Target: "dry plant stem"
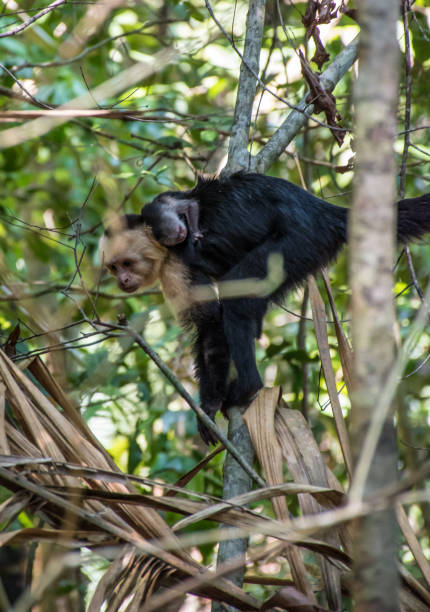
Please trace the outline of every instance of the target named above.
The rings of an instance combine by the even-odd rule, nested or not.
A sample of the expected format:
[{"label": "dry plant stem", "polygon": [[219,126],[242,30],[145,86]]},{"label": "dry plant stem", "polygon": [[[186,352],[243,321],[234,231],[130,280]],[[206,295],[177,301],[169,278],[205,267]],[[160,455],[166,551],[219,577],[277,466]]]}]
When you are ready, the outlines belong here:
[{"label": "dry plant stem", "polygon": [[348,434],[339,399],[336,386],[336,381],[330,354],[330,350],[326,322],[325,306],[318,289],[314,277],[310,276],[308,280],[312,310],[317,341],[321,362],[335,422],[337,432],[348,475],[350,478],[352,470],[351,447]]},{"label": "dry plant stem", "polygon": [[427,585],[430,586],[430,565],[422,549],[414,530],[409,521],[407,514],[402,505],[398,505],[396,510],[397,512],[397,519],[400,527],[411,551]]},{"label": "dry plant stem", "polygon": [[[304,290],[301,307],[299,326],[297,336],[297,349],[306,352],[306,315],[309,298],[309,289],[307,284]],[[307,362],[303,362],[301,369],[302,373],[302,392],[301,409],[304,417],[308,422],[309,418],[309,392],[310,388],[309,365]]]},{"label": "dry plant stem", "polygon": [[[237,463],[231,454],[227,454],[223,468],[223,499],[229,499],[249,491],[252,487],[252,481],[250,477]],[[242,587],[245,570],[245,558],[248,546],[248,537],[228,540],[220,542],[217,559],[217,568],[230,561],[242,557],[244,561],[243,565],[227,574],[226,577],[238,586]],[[233,407],[228,412],[229,422],[228,437],[241,456],[245,458],[248,464],[252,465],[254,454],[252,445],[248,430],[243,420],[241,408]],[[212,602],[212,612],[220,612],[226,608],[218,602]],[[222,529],[227,525],[221,525]]]},{"label": "dry plant stem", "polygon": [[229,142],[228,159],[227,164],[223,171],[224,174],[229,174],[249,166],[250,156],[247,150],[254,98],[257,84],[253,73],[258,73],[265,13],[265,0],[250,0],[246,24],[246,36],[237,94],[232,134]]},{"label": "dry plant stem", "polygon": [[[397,5],[390,0],[362,0],[359,4],[359,19],[361,27],[359,55],[360,71],[355,89],[357,168],[353,205],[350,218],[349,239],[351,252],[350,265],[350,280],[352,291],[352,334],[354,350],[354,379],[351,419],[352,447],[356,464],[364,458],[363,445],[373,415],[379,412],[380,394],[388,378],[394,362],[394,312],[392,296],[392,269],[394,257],[395,163],[393,147],[396,130],[396,107],[398,92],[398,52],[396,31]],[[391,509],[374,513],[356,522],[353,545],[355,567],[354,596],[356,612],[394,612],[399,609],[395,512]],[[388,418],[389,406],[379,429],[375,451],[364,459],[372,462],[372,469],[365,472],[363,493],[366,498],[397,478],[396,465],[397,454],[392,419]]]}]

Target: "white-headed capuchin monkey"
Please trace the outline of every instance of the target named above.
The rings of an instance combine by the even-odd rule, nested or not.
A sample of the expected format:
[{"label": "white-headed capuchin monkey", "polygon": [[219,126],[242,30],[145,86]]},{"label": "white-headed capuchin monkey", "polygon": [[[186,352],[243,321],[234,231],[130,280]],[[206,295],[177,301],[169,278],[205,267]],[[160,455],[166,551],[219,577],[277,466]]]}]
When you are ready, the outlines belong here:
[{"label": "white-headed capuchin monkey", "polygon": [[99,242],[99,257],[103,264],[116,279],[119,288],[124,292],[132,293],[143,287],[148,287],[160,280],[165,297],[171,304],[174,311],[178,315],[189,303],[189,297],[190,283],[188,279],[189,275],[186,266],[172,253],[164,246],[154,238],[152,228],[143,223],[141,215],[128,214],[117,218],[109,224]]},{"label": "white-headed capuchin monkey", "polygon": [[[172,211],[188,210],[198,203],[199,223],[205,238],[195,246],[190,234],[181,242],[175,240],[174,246],[168,248],[156,240],[150,226],[144,222],[141,215],[125,215],[117,227],[109,227],[101,240],[100,251],[105,264],[116,277],[120,288],[129,293],[160,280],[165,295],[172,305],[181,323],[194,328],[196,335],[194,347],[196,371],[199,382],[201,406],[212,419],[218,410],[225,412],[231,405],[247,405],[262,386],[255,358],[255,340],[261,333],[263,317],[270,303],[283,299],[286,293],[333,260],[347,240],[347,209],[327,203],[288,181],[258,174],[238,173],[226,178],[202,180],[190,191],[167,192],[155,198],[154,202],[173,201]],[[204,285],[208,288],[246,279],[266,279],[268,274],[268,260],[273,253],[280,261],[279,283],[268,293],[251,292],[247,295],[226,298],[213,292],[209,301],[196,301],[194,287]],[[397,238],[400,243],[419,237],[430,231],[430,193],[416,198],[403,200],[397,203]],[[199,423],[199,430],[206,443],[215,442],[212,433]]]},{"label": "white-headed capuchin monkey", "polygon": [[[204,236],[198,227],[199,211],[197,200],[188,199],[180,200],[163,194],[142,208],[141,215],[143,223],[150,225],[152,229],[155,239],[165,246],[173,246],[182,242],[186,239],[189,232],[194,243]],[[181,216],[185,218],[187,224]]]}]

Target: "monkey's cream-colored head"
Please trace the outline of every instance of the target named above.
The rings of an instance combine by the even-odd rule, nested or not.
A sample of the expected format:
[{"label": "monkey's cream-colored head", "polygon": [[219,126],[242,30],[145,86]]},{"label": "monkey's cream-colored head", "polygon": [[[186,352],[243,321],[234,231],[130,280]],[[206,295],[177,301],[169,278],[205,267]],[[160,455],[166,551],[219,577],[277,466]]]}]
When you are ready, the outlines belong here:
[{"label": "monkey's cream-colored head", "polygon": [[139,224],[137,215],[128,215],[128,217],[117,217],[109,222],[106,230],[99,243],[99,254],[102,264],[116,277],[119,289],[128,293],[136,292],[139,288],[152,285],[158,280],[162,265],[168,254],[167,249],[155,240],[149,225]]}]

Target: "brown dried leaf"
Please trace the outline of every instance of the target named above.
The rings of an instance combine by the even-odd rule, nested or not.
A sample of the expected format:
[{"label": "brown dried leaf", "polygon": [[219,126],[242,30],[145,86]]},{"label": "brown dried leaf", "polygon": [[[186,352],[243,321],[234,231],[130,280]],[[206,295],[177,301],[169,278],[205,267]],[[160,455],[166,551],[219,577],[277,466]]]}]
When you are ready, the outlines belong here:
[{"label": "brown dried leaf", "polygon": [[316,48],[316,52],[311,60],[317,64],[319,70],[321,70],[322,66],[330,57],[325,48],[320,38],[320,32],[317,24],[327,24],[333,19],[337,17],[336,3],[330,0],[309,0],[305,14],[302,18],[302,22],[306,29],[306,39],[313,38]]},{"label": "brown dried leaf", "polygon": [[[320,486],[328,486],[328,480],[326,467],[318,446],[310,429],[302,414],[296,410],[291,410],[285,407],[279,407],[276,416],[276,429],[286,463],[289,470],[292,474],[295,482],[304,482]],[[330,605],[334,610],[341,606],[340,579],[339,571],[323,557],[319,562]],[[304,515],[320,514],[322,509],[313,497],[305,494],[299,496],[299,502]],[[322,538],[335,547],[339,546],[338,530],[333,530]]]},{"label": "brown dried leaf", "polygon": [[[68,399],[40,361],[32,362],[33,373],[48,391],[63,406],[63,412],[59,411],[55,405],[4,353],[0,352],[0,380],[15,420],[10,420],[4,415],[6,439],[12,453],[26,457],[31,461],[40,457],[51,457],[57,461],[120,472],[88,429],[75,406]],[[19,465],[0,468],[2,481],[12,490],[30,492],[35,505],[43,504],[44,517],[56,527],[67,519],[67,525],[77,526],[83,523],[96,525],[93,537],[107,538],[112,542],[112,534],[116,535],[119,541],[128,539],[145,549],[146,541],[168,536],[176,540],[174,532],[154,509],[143,506],[117,503],[107,506],[104,500],[85,499],[85,495],[80,494],[69,500],[52,493],[52,486],[88,489],[121,494],[137,494],[136,489],[129,483],[95,480],[88,476],[84,478],[85,488],[82,487],[83,475],[52,474],[34,470],[30,480],[22,476]],[[154,562],[157,567],[163,567],[163,572],[158,571],[154,576],[163,575],[200,576],[201,568],[178,543],[177,549],[172,552],[157,551],[151,558],[161,557]],[[207,596],[220,600],[239,608],[256,609],[255,601],[239,588],[224,579],[207,586]],[[143,556],[133,548],[133,573],[136,577],[133,588],[139,583],[139,573]],[[129,582],[123,582],[125,590],[128,585],[130,589],[126,594],[123,590],[121,596],[131,598],[135,595]],[[110,589],[113,594],[117,585],[112,584]],[[148,583],[148,590],[154,587],[154,583]],[[77,534],[82,532],[73,530]]]},{"label": "brown dried leaf", "polygon": [[31,528],[24,528],[13,531],[5,532],[0,533],[0,547],[9,544],[13,544],[39,541],[61,541],[62,546],[69,546],[72,548],[88,545],[88,542],[92,542],[98,545],[105,542],[106,538],[101,534],[98,534],[92,531],[57,529]]},{"label": "brown dried leaf", "polygon": [[325,609],[315,604],[301,592],[297,591],[297,589],[291,586],[286,586],[276,593],[263,603],[262,610],[271,610],[276,607],[289,612],[329,612]]},{"label": "brown dried leaf", "polygon": [[299,51],[302,72],[303,76],[309,87],[310,92],[306,99],[309,104],[313,104],[315,113],[325,112],[326,121],[328,125],[332,127],[331,131],[338,145],[341,146],[345,138],[346,130],[339,127],[338,123],[342,118],[336,107],[336,99],[334,95],[323,87],[321,83],[320,78],[311,68],[308,62],[301,51]]},{"label": "brown dried leaf", "polygon": [[349,8],[345,5],[345,0],[342,0],[341,4],[339,8],[339,12],[340,12],[350,17],[350,18],[358,23],[358,11],[357,9]]},{"label": "brown dried leaf", "polygon": [[134,557],[133,547],[128,546],[123,548],[123,554],[118,556],[111,564],[97,585],[95,592],[88,607],[88,612],[99,612],[102,608],[104,602],[108,599],[112,592],[112,585],[118,584],[119,577],[125,568],[131,567]]},{"label": "brown dried leaf", "polygon": [[[276,496],[283,495],[297,495],[303,493],[309,493],[326,507],[331,508],[338,506],[345,500],[345,494],[338,490],[304,484],[285,483],[250,492],[218,503],[205,504],[188,500],[178,500],[166,502],[164,497],[150,498],[159,504],[160,510],[180,511],[187,515],[194,508],[192,515],[179,521],[174,527],[175,531],[190,526],[198,521],[210,519],[240,527],[255,525],[255,519],[260,522],[262,518],[261,514],[256,516],[245,506],[250,503],[272,498],[274,504]],[[150,496],[145,496],[146,501]],[[237,510],[238,506],[242,510]]]},{"label": "brown dried leaf", "polygon": [[320,38],[319,33],[319,28],[315,28],[313,35],[313,37],[316,47],[315,53],[311,59],[317,66],[320,71],[322,67],[330,58],[330,56],[326,50]]},{"label": "brown dried leaf", "polygon": [[311,37],[312,33],[314,27],[317,22],[317,18],[318,4],[317,0],[309,0],[304,16],[302,18],[302,22],[306,29],[306,36],[308,39]]},{"label": "brown dried leaf", "polygon": [[99,448],[110,467],[117,471],[115,464],[111,457],[104,448],[99,445],[97,440],[89,428],[87,424],[82,418],[78,406],[65,394],[63,389],[53,377],[46,366],[38,356],[29,365],[29,370],[40,384],[50,395],[53,399],[63,410],[68,419],[73,423],[85,438]]},{"label": "brown dried leaf", "polygon": [[[277,441],[274,421],[275,413],[280,397],[280,387],[271,389],[262,389],[247,410],[244,416],[252,441],[254,449],[257,455],[267,483],[271,485],[281,484],[283,480],[282,457],[281,449]],[[316,601],[308,578],[300,551],[294,547],[288,547],[286,553],[296,586],[313,601]],[[284,497],[280,498],[276,497],[272,502],[275,510],[276,516],[287,524],[290,520],[287,505]]]},{"label": "brown dried leaf", "polygon": [[18,323],[13,329],[9,335],[5,343],[4,348],[5,353],[8,357],[13,358],[16,354],[16,345],[19,339],[20,335],[20,324]]}]

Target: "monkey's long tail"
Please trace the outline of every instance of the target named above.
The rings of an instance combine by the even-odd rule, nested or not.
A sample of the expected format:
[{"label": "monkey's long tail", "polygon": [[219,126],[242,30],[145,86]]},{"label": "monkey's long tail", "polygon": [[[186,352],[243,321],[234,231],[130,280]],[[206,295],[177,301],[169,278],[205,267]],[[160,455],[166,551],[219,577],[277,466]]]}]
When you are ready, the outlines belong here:
[{"label": "monkey's long tail", "polygon": [[397,224],[397,240],[400,242],[406,242],[410,239],[419,238],[430,231],[430,193],[416,198],[407,199],[399,201],[397,205],[398,209]]}]

